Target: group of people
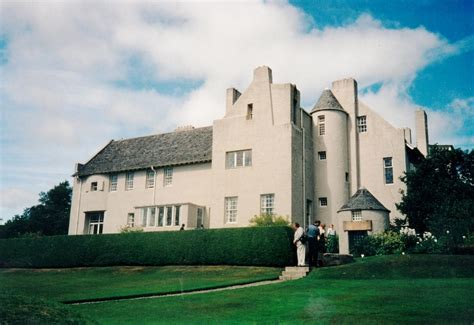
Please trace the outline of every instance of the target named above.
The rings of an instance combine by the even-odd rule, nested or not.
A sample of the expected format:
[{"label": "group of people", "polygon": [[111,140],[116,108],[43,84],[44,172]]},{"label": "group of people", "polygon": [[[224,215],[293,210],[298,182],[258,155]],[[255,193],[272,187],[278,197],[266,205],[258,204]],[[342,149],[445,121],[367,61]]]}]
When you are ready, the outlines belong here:
[{"label": "group of people", "polygon": [[[295,231],[293,243],[296,245],[297,250],[298,266],[304,266],[308,265],[311,267],[315,267],[322,266],[323,264],[322,256],[325,251],[326,245],[326,236],[335,236],[335,232],[334,225],[331,224],[327,231],[324,224],[317,220],[312,224],[308,225],[306,231],[302,228],[298,222],[294,224]],[[306,257],[308,257],[308,263],[306,263]]]}]

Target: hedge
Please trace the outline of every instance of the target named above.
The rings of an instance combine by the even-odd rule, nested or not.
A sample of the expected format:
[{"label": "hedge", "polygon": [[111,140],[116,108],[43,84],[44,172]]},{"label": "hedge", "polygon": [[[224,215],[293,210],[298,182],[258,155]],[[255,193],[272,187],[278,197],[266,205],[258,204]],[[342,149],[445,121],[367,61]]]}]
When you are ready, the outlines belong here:
[{"label": "hedge", "polygon": [[292,245],[293,231],[288,227],[250,227],[244,228],[213,229],[165,232],[151,232],[116,234],[66,236],[58,236],[30,238],[0,239],[0,267],[29,267],[33,268],[58,267],[108,266],[119,265],[230,265],[279,266],[293,265],[295,258],[295,252]]}]

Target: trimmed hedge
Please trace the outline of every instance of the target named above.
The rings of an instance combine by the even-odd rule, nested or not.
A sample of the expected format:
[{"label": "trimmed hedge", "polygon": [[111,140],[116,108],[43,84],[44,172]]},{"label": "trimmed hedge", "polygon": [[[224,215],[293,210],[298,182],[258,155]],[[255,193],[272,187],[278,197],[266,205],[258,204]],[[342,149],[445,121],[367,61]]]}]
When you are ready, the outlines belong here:
[{"label": "trimmed hedge", "polygon": [[0,240],[0,267],[30,267],[34,268],[130,265],[230,265],[275,266],[293,265],[295,258],[295,252],[292,245],[293,231],[288,227],[250,227],[246,228],[212,229],[169,232],[157,232],[91,235],[4,239]]}]

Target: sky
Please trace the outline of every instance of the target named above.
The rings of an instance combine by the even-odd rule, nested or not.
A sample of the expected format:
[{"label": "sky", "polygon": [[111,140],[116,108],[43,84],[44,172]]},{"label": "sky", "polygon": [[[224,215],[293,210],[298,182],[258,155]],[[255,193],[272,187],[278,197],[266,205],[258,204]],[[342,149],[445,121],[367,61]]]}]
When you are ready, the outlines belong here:
[{"label": "sky", "polygon": [[353,76],[358,82],[361,99],[396,127],[414,127],[414,110],[420,107],[428,113],[430,143],[450,144],[468,151],[474,147],[474,95],[473,91],[474,1],[446,0],[391,1],[381,0],[284,1],[186,2],[150,1],[4,1],[0,2],[0,215],[4,222],[37,202],[38,194],[71,177],[77,162],[84,163],[111,140],[173,131],[179,125],[207,126],[224,115],[226,88],[234,87],[243,92],[251,80],[253,69],[264,64],[272,68],[274,83],[295,83],[301,92],[303,108],[310,110],[324,89],[336,80]]}]

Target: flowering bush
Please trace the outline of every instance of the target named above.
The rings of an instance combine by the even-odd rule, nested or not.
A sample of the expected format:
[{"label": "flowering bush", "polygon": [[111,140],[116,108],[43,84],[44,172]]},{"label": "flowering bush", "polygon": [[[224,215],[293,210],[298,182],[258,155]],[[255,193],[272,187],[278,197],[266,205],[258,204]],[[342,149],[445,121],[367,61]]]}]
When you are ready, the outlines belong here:
[{"label": "flowering bush", "polygon": [[[457,253],[470,254],[474,249],[474,242],[473,237],[464,235],[460,238],[456,238],[448,229],[439,239],[430,232],[424,232],[421,236],[414,231],[416,230],[406,227],[402,227],[399,232],[391,230],[380,234],[368,236],[363,240],[355,245],[352,250],[352,253],[357,256],[364,255],[366,256],[379,255],[413,253],[441,254],[448,254]],[[458,244],[461,240],[462,244]]]}]

